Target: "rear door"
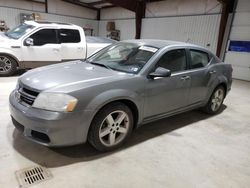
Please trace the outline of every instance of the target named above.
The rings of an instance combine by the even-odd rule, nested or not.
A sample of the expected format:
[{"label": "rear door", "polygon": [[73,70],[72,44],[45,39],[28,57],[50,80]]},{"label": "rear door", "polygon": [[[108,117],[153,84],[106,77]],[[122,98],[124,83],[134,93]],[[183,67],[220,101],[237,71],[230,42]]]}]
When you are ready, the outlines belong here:
[{"label": "rear door", "polygon": [[217,73],[215,69],[214,70],[212,65],[210,66],[212,59],[208,53],[204,51],[196,49],[190,49],[188,50],[189,62],[189,66],[190,70],[189,75],[191,78],[191,82],[190,93],[188,103],[189,105],[193,105],[201,103],[205,101],[210,86],[212,86],[213,82],[213,81],[216,77]]},{"label": "rear door", "polygon": [[78,59],[83,59],[85,56],[85,47],[82,43],[81,40],[81,36],[79,30],[75,29],[60,29],[59,36],[60,41],[61,45],[62,61]]}]

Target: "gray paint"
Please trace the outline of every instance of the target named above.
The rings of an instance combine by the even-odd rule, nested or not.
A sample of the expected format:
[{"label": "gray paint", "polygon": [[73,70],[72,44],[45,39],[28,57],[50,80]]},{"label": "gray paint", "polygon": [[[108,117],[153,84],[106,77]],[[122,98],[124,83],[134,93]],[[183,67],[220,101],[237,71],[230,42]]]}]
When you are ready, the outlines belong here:
[{"label": "gray paint", "polygon": [[[20,123],[25,126],[25,136],[32,139],[30,135],[31,129],[43,132],[50,137],[51,143],[41,143],[49,146],[71,145],[86,142],[89,127],[94,116],[100,108],[113,101],[124,99],[133,102],[138,109],[139,115],[137,124],[140,125],[158,119],[189,110],[200,107],[206,104],[215,87],[223,82],[227,87],[228,92],[231,87],[231,66],[221,62],[210,52],[203,48],[189,44],[170,41],[148,40],[130,40],[129,42],[152,46],[160,48],[144,67],[137,75],[122,73],[86,63],[81,61],[76,61],[47,66],[29,71],[19,78],[19,84],[39,92],[45,91],[50,92],[66,93],[75,97],[78,99],[78,103],[74,111],[70,113],[64,113],[54,112],[26,107],[17,102],[15,95],[15,89],[10,96],[10,107],[11,115]],[[207,67],[193,70],[188,70],[181,72],[172,74],[171,77],[155,79],[148,78],[148,74],[153,71],[153,67],[161,56],[168,51],[176,48],[197,49],[208,52],[211,58],[210,64]],[[191,78],[183,81],[182,76],[188,76]],[[216,70],[214,75],[209,73]]]}]

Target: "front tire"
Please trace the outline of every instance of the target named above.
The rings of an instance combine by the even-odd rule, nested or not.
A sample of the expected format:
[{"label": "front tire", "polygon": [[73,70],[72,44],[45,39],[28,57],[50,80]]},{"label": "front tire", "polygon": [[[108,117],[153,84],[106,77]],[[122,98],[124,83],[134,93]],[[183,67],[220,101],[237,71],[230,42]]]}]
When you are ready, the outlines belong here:
[{"label": "front tire", "polygon": [[225,90],[223,86],[218,86],[214,91],[205,107],[204,106],[203,111],[209,114],[216,114],[221,111],[222,106],[225,96]]},{"label": "front tire", "polygon": [[122,103],[116,102],[117,103],[113,103],[109,104],[103,108],[97,113],[92,122],[88,136],[88,140],[91,145],[95,147],[97,150],[102,151],[109,151],[114,150],[120,147],[128,138],[131,134],[133,127],[133,115],[131,111],[127,106]]},{"label": "front tire", "polygon": [[17,70],[17,62],[11,57],[5,55],[1,55],[0,53],[0,76],[10,76],[14,74]]}]

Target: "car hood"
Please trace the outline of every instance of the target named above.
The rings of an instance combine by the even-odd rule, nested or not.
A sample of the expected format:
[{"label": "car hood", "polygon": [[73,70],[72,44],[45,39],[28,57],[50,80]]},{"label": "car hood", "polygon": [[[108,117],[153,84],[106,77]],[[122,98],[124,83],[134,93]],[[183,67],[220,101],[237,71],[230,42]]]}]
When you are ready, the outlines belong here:
[{"label": "car hood", "polygon": [[51,89],[55,90],[60,91],[68,87],[78,85],[83,85],[86,87],[113,81],[119,79],[132,75],[116,71],[111,70],[106,68],[95,65],[90,64],[79,60],[80,61],[75,61],[47,66],[31,70],[26,73],[19,78],[19,83],[26,86],[26,87],[34,89],[38,91],[42,91]]},{"label": "car hood", "polygon": [[13,45],[15,45],[16,41],[13,41],[15,40],[8,38],[3,32],[1,33],[0,34],[0,48],[3,47],[1,48],[6,48],[7,47],[8,48]]}]

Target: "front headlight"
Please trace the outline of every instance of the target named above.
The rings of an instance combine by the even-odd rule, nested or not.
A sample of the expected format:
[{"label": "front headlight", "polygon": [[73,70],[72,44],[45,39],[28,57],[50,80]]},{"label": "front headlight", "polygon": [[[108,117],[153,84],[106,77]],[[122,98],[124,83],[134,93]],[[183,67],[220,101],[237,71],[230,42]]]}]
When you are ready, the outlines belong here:
[{"label": "front headlight", "polygon": [[55,93],[41,92],[35,100],[32,106],[36,108],[48,110],[53,111],[58,111],[69,112],[73,111],[76,105],[78,100],[76,98],[66,94],[59,93]]}]

